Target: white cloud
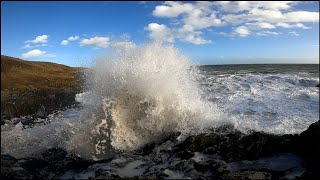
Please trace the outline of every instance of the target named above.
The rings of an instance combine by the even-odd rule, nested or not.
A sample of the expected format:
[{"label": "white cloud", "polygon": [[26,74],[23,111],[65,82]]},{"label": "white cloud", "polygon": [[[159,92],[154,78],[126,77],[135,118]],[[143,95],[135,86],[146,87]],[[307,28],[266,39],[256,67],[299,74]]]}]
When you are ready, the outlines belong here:
[{"label": "white cloud", "polygon": [[181,14],[189,12],[194,8],[192,4],[190,3],[186,3],[184,4],[180,2],[165,1],[163,5],[157,6],[156,7],[154,11],[153,10],[153,15],[159,17],[176,17],[180,15]]},{"label": "white cloud", "polygon": [[214,26],[223,26],[224,24],[221,20],[217,18],[217,16],[213,12],[208,14],[206,13],[205,13],[199,9],[194,9],[196,10],[191,11],[184,19],[183,21],[185,25],[187,25],[191,26],[195,29],[202,29]]},{"label": "white cloud", "polygon": [[228,23],[233,24],[237,24],[252,21],[260,22],[277,23],[286,23],[290,22],[292,23],[313,22],[319,22],[319,12],[298,11],[294,12],[288,12],[288,13],[277,10],[253,9],[250,10],[241,14],[228,14],[223,16],[222,19]]},{"label": "white cloud", "polygon": [[159,6],[156,6],[153,12],[153,15],[159,17],[172,18],[176,18],[180,17],[182,18],[176,21],[176,25],[181,26],[170,28],[163,24],[154,23],[150,23],[146,29],[150,32],[150,36],[151,38],[168,42],[173,42],[177,39],[195,44],[205,44],[210,43],[213,41],[204,39],[205,38],[200,35],[203,34],[200,30],[209,28],[215,26],[223,26],[224,24],[216,15],[212,8],[213,4],[212,2],[200,2],[192,3],[172,2],[168,1]]},{"label": "white cloud", "polygon": [[69,43],[69,41],[67,40],[63,40],[62,42],[61,40],[61,45],[68,45]]},{"label": "white cloud", "polygon": [[259,36],[263,36],[274,35],[279,35],[280,33],[272,31],[261,31],[263,32],[259,32],[255,33]]},{"label": "white cloud", "polygon": [[33,48],[40,47],[48,46],[48,44],[36,44],[32,45],[30,44],[26,44],[26,45],[21,48],[24,49],[29,49]]},{"label": "white cloud", "polygon": [[276,26],[286,28],[298,28],[307,29],[311,29],[311,27],[308,27],[301,23],[292,24],[286,23],[277,23]]},{"label": "white cloud", "polygon": [[150,36],[153,40],[154,39],[158,41],[173,42],[174,42],[174,38],[173,38],[171,30],[166,26],[162,24],[152,23],[151,23],[145,28],[150,32]]},{"label": "white cloud", "polygon": [[173,34],[179,39],[183,41],[184,41],[197,45],[204,44],[208,44],[213,42],[211,40],[207,40],[202,37],[201,38],[202,33],[203,32],[194,30],[192,26],[188,25],[184,25],[183,27],[176,29],[174,29]]},{"label": "white cloud", "polygon": [[160,41],[168,42],[172,43],[176,40],[180,40],[191,43],[196,45],[212,43],[212,41],[210,40],[206,40],[200,36],[203,33],[199,31],[195,31],[192,26],[186,25],[180,28],[175,28],[171,29],[166,26],[162,24],[152,23],[150,23],[146,28],[150,33],[150,37],[155,40]]},{"label": "white cloud", "polygon": [[35,50],[32,50],[26,53],[22,54],[22,58],[31,58],[43,56],[43,55],[47,53],[44,51],[42,51],[38,49],[33,49]]},{"label": "white cloud", "polygon": [[247,37],[246,36],[250,35],[250,33],[249,29],[245,26],[240,26],[235,29],[235,34],[236,32],[239,36],[243,37]]},{"label": "white cloud", "polygon": [[257,9],[276,10],[286,10],[290,9],[292,5],[297,4],[297,2],[291,1],[218,1],[214,3],[222,10],[222,11],[234,13],[243,11],[247,11],[253,9]]},{"label": "white cloud", "polygon": [[99,37],[98,36],[88,39],[83,39],[80,41],[80,45],[83,46],[92,46],[100,48],[107,48],[109,45],[109,37]]},{"label": "white cloud", "polygon": [[311,29],[311,27],[308,27],[301,23],[298,23],[293,26],[298,27],[304,29]]},{"label": "white cloud", "polygon": [[33,47],[29,44],[27,44],[21,48],[23,48],[24,49],[31,48]]},{"label": "white cloud", "polygon": [[298,33],[294,31],[290,31],[289,34],[296,36],[300,36],[299,35]]},{"label": "white cloud", "polygon": [[40,43],[47,43],[48,37],[50,36],[46,35],[40,35],[42,36],[38,36],[33,40],[28,40],[24,42],[27,43],[35,43],[33,44]]},{"label": "white cloud", "polygon": [[189,34],[185,37],[182,39],[193,44],[199,45],[204,44],[212,43],[212,41],[210,40],[206,40],[199,36],[196,36],[195,34],[191,34],[191,33]]},{"label": "white cloud", "polygon": [[62,40],[60,44],[63,45],[68,45],[70,41],[75,41],[79,39],[79,36],[71,36],[66,40]]},{"label": "white cloud", "polygon": [[249,26],[254,29],[272,29],[276,28],[275,26],[269,23],[263,22],[258,22],[254,23],[246,23],[247,26]]},{"label": "white cloud", "polygon": [[265,31],[266,29],[289,28],[311,29],[307,25],[307,23],[319,23],[319,12],[315,12],[300,10],[295,10],[298,8],[292,8],[296,5],[304,2],[284,1],[231,1],[203,2],[199,1],[195,2],[176,2],[166,1],[160,5],[156,6],[152,13],[155,16],[161,18],[168,18],[171,24],[164,24],[152,23],[145,29],[149,31],[150,37],[154,39],[161,39],[168,42],[173,42],[177,40],[181,40],[195,44],[209,43],[212,41],[204,38],[205,32],[212,32],[214,28],[221,26],[230,26],[235,30],[231,32],[225,32],[226,35],[230,37],[241,36],[243,37],[251,35],[261,35],[265,36],[270,35],[277,35],[282,34],[275,31]]},{"label": "white cloud", "polygon": [[68,39],[68,41],[74,41],[79,39],[79,36],[70,36]]},{"label": "white cloud", "polygon": [[290,12],[284,15],[286,20],[284,21],[287,22],[319,22],[319,12],[315,12],[301,11],[298,11],[294,12]]}]

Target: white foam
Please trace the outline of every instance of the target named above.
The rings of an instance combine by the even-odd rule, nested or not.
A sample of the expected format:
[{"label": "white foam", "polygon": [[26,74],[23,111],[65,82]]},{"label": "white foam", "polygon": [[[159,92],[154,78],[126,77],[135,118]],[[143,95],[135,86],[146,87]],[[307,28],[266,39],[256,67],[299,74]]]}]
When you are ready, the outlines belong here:
[{"label": "white foam", "polygon": [[30,156],[50,147],[61,147],[84,158],[103,159],[108,155],[110,149],[129,151],[137,149],[150,142],[158,140],[173,132],[181,132],[181,139],[187,135],[198,133],[217,125],[222,118],[222,114],[214,103],[208,101],[203,98],[203,92],[197,81],[201,77],[194,63],[173,47],[157,43],[152,43],[139,46],[122,48],[118,46],[112,55],[98,59],[93,67],[93,76],[88,77],[87,81],[89,85],[87,92],[76,95],[76,100],[82,104],[82,108],[71,111],[61,112],[58,116],[50,117],[50,124],[23,129],[18,125],[11,131],[1,131],[1,151],[19,157]]},{"label": "white foam", "polygon": [[316,122],[319,118],[319,88],[314,87],[319,83],[319,78],[315,77],[311,74],[306,73],[288,74],[249,74],[225,74],[222,76],[209,76],[208,80],[210,85],[207,95],[225,112],[234,123],[238,129],[245,131],[251,129],[277,134],[285,134],[300,133],[305,130],[311,123]]},{"label": "white foam", "polygon": [[127,164],[122,168],[120,168],[118,169],[117,174],[121,177],[129,177],[138,176],[143,174],[147,167],[148,166],[143,167],[139,167],[144,164],[144,162],[140,160],[136,160],[136,161],[131,162]]},{"label": "white foam", "polygon": [[139,148],[147,143],[158,139],[169,133],[176,131],[182,132],[182,134],[196,133],[215,124],[220,118],[221,114],[214,104],[204,100],[201,96],[203,93],[197,82],[200,76],[198,71],[190,60],[182,55],[173,46],[167,46],[157,43],[153,43],[130,49],[127,48],[120,51],[116,51],[111,57],[106,57],[99,59],[94,67],[93,78],[89,79],[95,82],[88,96],[92,99],[98,100],[96,104],[103,103],[106,116],[110,117],[109,120],[112,125],[111,130],[111,143],[114,148],[121,150],[133,150]]}]

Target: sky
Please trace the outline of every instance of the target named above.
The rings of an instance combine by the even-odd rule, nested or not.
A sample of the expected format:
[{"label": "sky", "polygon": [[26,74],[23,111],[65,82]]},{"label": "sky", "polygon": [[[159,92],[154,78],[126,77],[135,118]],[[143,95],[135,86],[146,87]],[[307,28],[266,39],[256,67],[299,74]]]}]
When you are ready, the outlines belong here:
[{"label": "sky", "polygon": [[92,60],[98,57],[112,53],[113,47],[124,46],[133,48],[147,42],[158,41],[173,45],[192,60],[201,64],[257,64],[280,63],[319,63],[319,2],[268,1],[234,1],[201,2],[167,1],[147,2],[143,1],[131,2],[90,2],[86,1],[74,2],[7,2],[1,1],[1,54],[33,61],[49,61],[72,66],[88,66]]}]

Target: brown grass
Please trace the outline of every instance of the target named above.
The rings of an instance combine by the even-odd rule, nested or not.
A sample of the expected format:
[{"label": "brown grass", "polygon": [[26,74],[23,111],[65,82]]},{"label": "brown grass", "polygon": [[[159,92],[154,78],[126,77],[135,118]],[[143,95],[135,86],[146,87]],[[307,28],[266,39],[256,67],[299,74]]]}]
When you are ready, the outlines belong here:
[{"label": "brown grass", "polygon": [[36,116],[38,110],[45,108],[46,113],[50,113],[56,110],[62,109],[75,103],[75,94],[81,92],[82,79],[83,75],[89,72],[87,68],[76,68],[49,62],[39,62],[27,61],[7,56],[1,55],[1,124],[3,119],[28,115]]},{"label": "brown grass", "polygon": [[10,90],[15,89],[19,90],[32,87],[32,88],[43,89],[52,88],[56,89],[65,88],[73,88],[78,85],[80,78],[81,73],[85,70],[82,68],[77,68],[69,67],[64,65],[48,62],[41,62],[25,61],[20,59],[7,56],[1,55],[1,91],[6,89]]}]

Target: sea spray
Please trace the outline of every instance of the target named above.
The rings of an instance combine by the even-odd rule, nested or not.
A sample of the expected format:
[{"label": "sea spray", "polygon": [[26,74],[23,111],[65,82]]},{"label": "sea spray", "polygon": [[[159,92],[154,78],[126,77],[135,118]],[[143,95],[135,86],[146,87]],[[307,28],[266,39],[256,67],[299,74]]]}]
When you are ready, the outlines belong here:
[{"label": "sea spray", "polygon": [[197,67],[191,60],[181,54],[175,47],[158,43],[151,43],[139,46],[128,45],[128,43],[121,43],[113,49],[112,55],[97,59],[92,69],[92,74],[87,79],[87,92],[77,95],[76,99],[81,102],[82,108],[75,108],[62,112],[57,116],[49,118],[50,123],[25,129],[19,126],[13,127],[15,131],[1,131],[1,153],[7,153],[19,158],[38,155],[47,148],[61,147],[70,152],[88,159],[102,159],[107,157],[113,150],[128,151],[136,150],[148,143],[159,140],[169,134],[175,132],[181,133],[180,138],[205,131],[219,124],[222,114],[214,104],[206,100],[198,82],[201,76]]},{"label": "sea spray", "polygon": [[194,63],[180,53],[177,49],[172,46],[164,45],[160,43],[151,43],[146,45],[131,47],[117,47],[111,56],[102,58],[97,60],[93,68],[93,76],[90,80],[91,87],[90,92],[83,97],[84,101],[88,101],[97,100],[92,104],[100,104],[102,101],[106,118],[106,124],[109,120],[109,125],[105,126],[110,128],[110,138],[112,147],[118,150],[134,150],[152,141],[156,141],[160,138],[173,132],[180,132],[184,135],[200,132],[211,127],[220,119],[221,114],[215,106],[202,98],[203,93],[197,81],[200,79],[200,74]]}]

